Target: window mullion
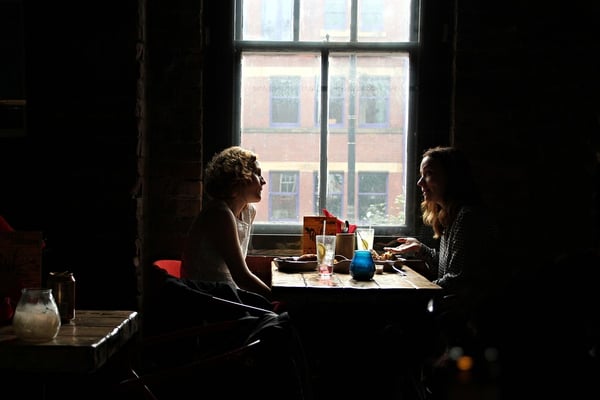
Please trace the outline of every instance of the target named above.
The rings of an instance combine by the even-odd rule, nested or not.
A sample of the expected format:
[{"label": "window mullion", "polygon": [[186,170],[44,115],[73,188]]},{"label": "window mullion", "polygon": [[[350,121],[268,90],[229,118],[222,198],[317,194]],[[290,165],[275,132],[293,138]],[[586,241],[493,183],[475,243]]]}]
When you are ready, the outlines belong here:
[{"label": "window mullion", "polygon": [[328,104],[329,92],[328,88],[329,62],[329,49],[323,49],[321,53],[321,99],[320,138],[321,136],[320,145],[319,181],[319,210],[326,208],[327,190],[328,179],[327,175],[328,171],[328,118]]},{"label": "window mullion", "polygon": [[358,40],[358,13],[357,9],[358,9],[357,3],[358,5],[358,0],[351,0],[351,9],[350,32],[350,42],[355,44]]},{"label": "window mullion", "polygon": [[356,93],[357,89],[356,54],[349,55],[350,66],[349,85],[347,112],[348,118],[348,140],[347,193],[347,218],[354,221],[358,214],[355,206],[356,192],[356,128],[357,120]]},{"label": "window mullion", "polygon": [[300,15],[300,0],[294,0],[293,19],[293,39],[294,43],[299,41],[299,37]]}]

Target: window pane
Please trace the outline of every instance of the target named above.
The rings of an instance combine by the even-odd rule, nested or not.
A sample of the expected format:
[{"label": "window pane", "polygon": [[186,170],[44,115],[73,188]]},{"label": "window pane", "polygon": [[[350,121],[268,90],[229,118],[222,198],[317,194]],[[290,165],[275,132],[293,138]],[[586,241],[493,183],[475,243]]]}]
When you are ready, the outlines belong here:
[{"label": "window pane", "polygon": [[362,0],[361,8],[359,6],[359,32],[383,32],[383,21],[384,17],[383,0]]},{"label": "window pane", "polygon": [[350,40],[350,12],[351,0],[303,0],[300,4],[300,30],[299,28],[300,41],[317,41],[346,42]]},{"label": "window pane", "polygon": [[341,30],[346,29],[348,25],[347,0],[325,0],[324,5],[325,6],[324,13],[324,26],[326,30]]},{"label": "window pane", "polygon": [[[389,181],[384,190],[386,208],[380,209],[377,220],[367,222],[373,224],[393,225],[405,222],[404,202],[406,185],[406,146],[408,126],[409,58],[407,54],[360,54],[331,56],[329,66],[330,76],[344,82],[344,103],[345,119],[340,127],[330,123],[328,157],[329,170],[344,171],[346,175],[345,199],[343,218],[352,221],[364,220],[369,207],[382,203],[381,193],[375,198],[363,197],[359,201],[358,173],[381,173],[388,177]],[[367,109],[362,103],[363,89],[376,99],[375,105]],[[370,76],[374,71],[380,76]],[[386,213],[385,218],[380,217],[382,212]],[[339,93],[337,89],[329,93]],[[365,89],[363,82],[368,83]],[[362,123],[368,121],[374,123]]]},{"label": "window pane", "polygon": [[[316,100],[319,96],[319,86],[314,83],[320,81],[320,55],[316,53],[259,53],[247,52],[241,55],[241,99],[240,144],[258,154],[263,175],[267,177],[273,172],[278,171],[275,181],[267,180],[262,201],[256,204],[257,210],[256,223],[300,223],[304,215],[313,215],[313,172],[319,170],[320,131],[315,122],[318,111]],[[280,171],[294,171],[296,178],[295,195],[291,196],[282,194]],[[274,98],[287,99],[285,103],[277,106],[279,111],[272,112]],[[278,193],[276,200],[270,198],[273,193]],[[292,120],[291,115],[295,115],[295,123],[288,123]],[[292,107],[291,98],[296,99]],[[269,198],[264,198],[267,192]]]},{"label": "window pane", "polygon": [[[299,54],[277,53],[257,53],[247,52],[242,55],[241,66],[242,87],[241,98],[241,117],[242,137],[248,134],[249,145],[261,145],[252,139],[265,140],[264,134],[296,133],[292,136],[298,139],[299,128],[303,130],[308,129],[314,133],[319,130],[314,123],[319,112],[313,103],[319,95],[319,85],[315,85],[315,81],[320,81],[320,55],[313,53]],[[278,128],[270,131],[271,127]],[[320,142],[316,141],[315,146]]]},{"label": "window pane", "polygon": [[344,77],[335,76],[330,79],[329,92],[329,112],[328,117],[330,126],[338,127],[343,126],[344,122],[345,110],[346,82]]},{"label": "window pane", "polygon": [[[327,210],[336,216],[340,216],[344,215],[343,208],[344,207],[343,198],[345,189],[344,180],[344,172],[330,172],[328,175],[327,198]],[[315,216],[323,213],[318,209],[319,183],[319,175],[318,171],[314,171],[314,201],[315,207],[314,212]]]},{"label": "window pane", "polygon": [[288,171],[273,171],[268,174],[270,183],[269,187],[269,221],[274,222],[283,222],[296,221],[298,218],[298,190],[297,186],[298,176],[298,172]]},{"label": "window pane", "polygon": [[411,0],[358,0],[358,25],[357,40],[360,42],[407,42],[410,38],[411,27],[410,23],[411,19]]},{"label": "window pane", "polygon": [[379,172],[371,173],[362,171],[359,175],[359,203],[358,224],[363,225],[374,225],[385,224],[389,220],[387,201],[387,173],[383,172]]},{"label": "window pane", "polygon": [[293,0],[243,0],[243,40],[276,41],[289,41],[293,39]]},{"label": "window pane", "polygon": [[390,87],[390,77],[380,76],[370,76],[366,75],[359,78],[359,124],[362,126],[372,125],[387,126],[389,122],[388,115]]},{"label": "window pane", "polygon": [[300,107],[299,91],[300,77],[272,77],[270,85],[271,89],[271,125],[299,125],[299,105]]}]

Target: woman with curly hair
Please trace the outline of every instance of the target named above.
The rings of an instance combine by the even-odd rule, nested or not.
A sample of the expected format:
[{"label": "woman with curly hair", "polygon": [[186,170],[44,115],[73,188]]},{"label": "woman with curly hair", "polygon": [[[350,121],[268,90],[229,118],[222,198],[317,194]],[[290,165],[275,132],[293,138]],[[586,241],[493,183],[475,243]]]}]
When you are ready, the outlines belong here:
[{"label": "woman with curly hair", "polygon": [[270,299],[271,289],[250,270],[245,260],[249,243],[252,226],[256,213],[253,203],[260,202],[262,189],[266,182],[261,174],[261,169],[255,153],[238,146],[234,146],[225,149],[213,157],[206,167],[204,177],[204,190],[206,200],[201,211],[191,226],[182,258],[182,278],[195,280],[226,283],[237,290],[247,291]]},{"label": "woman with curly hair", "polygon": [[[194,220],[189,231],[182,257],[181,278],[176,278],[157,268],[151,270],[157,296],[153,299],[158,322],[151,326],[146,312],[146,324],[160,333],[160,328],[181,329],[204,325],[208,322],[237,319],[238,331],[225,333],[222,338],[225,343],[248,344],[260,338],[260,349],[255,351],[254,364],[248,369],[228,371],[232,384],[224,385],[220,382],[203,388],[206,394],[246,396],[259,395],[263,399],[287,398],[295,400],[311,400],[312,392],[307,363],[301,338],[287,312],[276,309],[277,302],[271,302],[271,288],[251,271],[245,261],[253,222],[256,214],[253,204],[261,200],[262,187],[266,184],[256,154],[236,145],[215,154],[205,168],[204,191],[206,198],[201,211]],[[269,378],[269,390],[255,383],[265,377]],[[193,390],[197,389],[197,381],[190,380]]]}]

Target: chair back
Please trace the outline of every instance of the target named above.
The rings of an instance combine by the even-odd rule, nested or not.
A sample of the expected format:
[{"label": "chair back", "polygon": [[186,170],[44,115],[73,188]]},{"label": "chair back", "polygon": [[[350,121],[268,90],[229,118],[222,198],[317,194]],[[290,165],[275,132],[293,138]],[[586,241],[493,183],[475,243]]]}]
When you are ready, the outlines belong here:
[{"label": "chair back", "polygon": [[171,259],[161,259],[154,261],[153,265],[165,270],[168,274],[173,276],[177,278],[181,278],[181,260]]}]

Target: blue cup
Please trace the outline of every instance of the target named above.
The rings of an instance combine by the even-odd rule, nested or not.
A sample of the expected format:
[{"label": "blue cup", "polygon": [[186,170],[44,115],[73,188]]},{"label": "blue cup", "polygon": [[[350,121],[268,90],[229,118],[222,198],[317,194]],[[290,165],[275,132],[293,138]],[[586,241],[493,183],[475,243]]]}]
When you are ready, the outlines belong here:
[{"label": "blue cup", "polygon": [[374,262],[370,250],[356,250],[352,259],[349,267],[349,271],[351,275],[355,280],[362,281],[367,281],[372,279],[376,270]]}]

